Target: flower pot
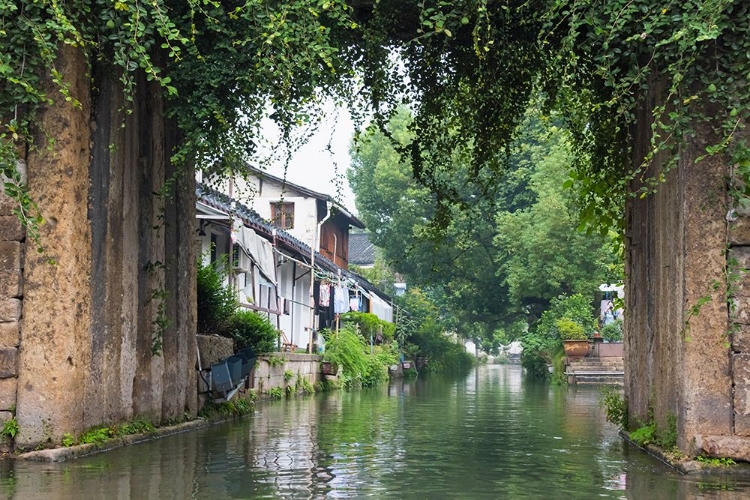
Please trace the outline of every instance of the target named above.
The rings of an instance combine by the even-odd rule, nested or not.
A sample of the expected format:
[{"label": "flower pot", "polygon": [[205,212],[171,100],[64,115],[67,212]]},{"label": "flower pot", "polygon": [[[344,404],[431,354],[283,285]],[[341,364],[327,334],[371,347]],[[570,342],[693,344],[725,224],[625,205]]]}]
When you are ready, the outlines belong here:
[{"label": "flower pot", "polygon": [[563,345],[565,353],[568,358],[582,357],[586,356],[589,352],[589,340],[563,340]]}]

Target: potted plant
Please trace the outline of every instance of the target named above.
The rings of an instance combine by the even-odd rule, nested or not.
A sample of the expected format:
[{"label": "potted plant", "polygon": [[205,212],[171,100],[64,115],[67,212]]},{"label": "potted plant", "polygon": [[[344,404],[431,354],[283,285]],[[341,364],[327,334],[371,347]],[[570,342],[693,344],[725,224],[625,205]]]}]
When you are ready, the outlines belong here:
[{"label": "potted plant", "polygon": [[563,342],[563,346],[566,356],[571,357],[582,357],[587,355],[589,351],[589,341],[587,337],[583,326],[569,318],[564,317],[557,320],[555,324],[560,337]]}]

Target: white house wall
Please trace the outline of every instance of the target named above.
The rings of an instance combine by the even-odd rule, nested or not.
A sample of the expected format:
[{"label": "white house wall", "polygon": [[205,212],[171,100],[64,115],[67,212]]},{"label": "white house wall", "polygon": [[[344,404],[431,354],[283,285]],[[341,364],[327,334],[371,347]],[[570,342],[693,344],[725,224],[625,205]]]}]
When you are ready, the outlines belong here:
[{"label": "white house wall", "polygon": [[279,266],[280,297],[289,302],[288,314],[282,314],[280,318],[280,328],[285,334],[289,342],[301,348],[306,348],[309,337],[310,313],[310,299],[309,295],[310,285],[310,274],[306,268],[298,265],[296,271],[297,277],[296,286],[294,286],[294,263],[288,260]]}]

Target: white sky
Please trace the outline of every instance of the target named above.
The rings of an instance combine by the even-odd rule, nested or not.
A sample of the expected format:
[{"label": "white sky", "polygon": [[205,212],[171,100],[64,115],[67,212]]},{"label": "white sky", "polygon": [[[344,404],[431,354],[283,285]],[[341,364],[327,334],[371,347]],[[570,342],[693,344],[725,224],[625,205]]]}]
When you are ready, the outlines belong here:
[{"label": "white sky", "polygon": [[[325,105],[325,113],[316,133],[310,137],[307,143],[292,154],[285,178],[290,182],[333,197],[352,213],[356,213],[353,194],[346,178],[347,171],[350,165],[349,146],[354,133],[354,125],[347,110]],[[266,145],[266,155],[272,157],[263,162],[269,174],[284,178],[284,160],[280,156],[279,148],[274,147],[279,141],[279,131],[269,118],[262,123],[262,131]],[[336,186],[340,182],[340,193]],[[327,149],[330,142],[330,151]]]}]

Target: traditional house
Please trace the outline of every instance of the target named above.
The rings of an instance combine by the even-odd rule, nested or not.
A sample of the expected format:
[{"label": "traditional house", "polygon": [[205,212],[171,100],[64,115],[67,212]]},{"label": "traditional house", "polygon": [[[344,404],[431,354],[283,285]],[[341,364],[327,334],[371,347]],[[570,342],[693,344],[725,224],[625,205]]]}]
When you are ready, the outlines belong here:
[{"label": "traditional house", "polygon": [[[318,252],[289,232],[263,219],[258,213],[242,203],[199,183],[197,190],[197,217],[199,221],[198,237],[204,262],[227,262],[228,283],[236,290],[242,306],[266,315],[282,333],[280,348],[285,349],[303,348],[311,352],[315,347],[318,329],[334,326],[336,314],[354,309],[377,314],[382,319],[393,322],[393,310],[389,297],[363,278],[336,264],[322,252]],[[330,252],[340,256],[339,263],[347,257],[348,252]],[[342,216],[339,221],[352,216]]]}]

